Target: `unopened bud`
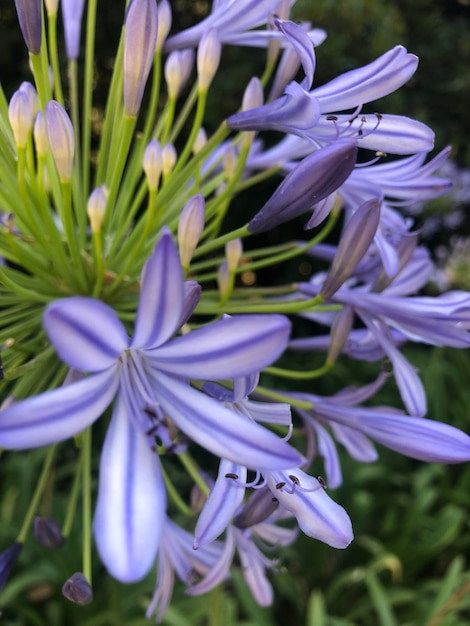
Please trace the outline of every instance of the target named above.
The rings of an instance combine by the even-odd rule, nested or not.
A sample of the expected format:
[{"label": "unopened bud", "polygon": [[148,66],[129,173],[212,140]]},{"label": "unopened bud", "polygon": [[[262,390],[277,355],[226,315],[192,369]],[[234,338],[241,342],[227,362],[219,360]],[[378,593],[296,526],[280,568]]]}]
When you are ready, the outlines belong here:
[{"label": "unopened bud", "polygon": [[177,159],[177,155],[176,150],[172,144],[165,144],[162,149],[162,170],[165,177],[169,175],[173,169],[176,163]]},{"label": "unopened bud", "polygon": [[80,40],[81,28],[84,5],[84,0],[62,0],[62,12],[67,59],[70,61],[75,60],[78,58],[80,50]]},{"label": "unopened bud", "polygon": [[59,0],[44,0],[45,2],[47,13],[50,15],[56,15],[58,10]]},{"label": "unopened bud", "polygon": [[242,110],[246,111],[263,105],[263,88],[261,82],[257,77],[253,77],[249,82],[245,90],[242,102]]},{"label": "unopened bud", "polygon": [[19,148],[25,148],[29,134],[32,128],[33,122],[33,117],[30,102],[28,95],[25,91],[17,90],[13,95],[10,101],[8,109],[9,119],[14,135],[16,146]]},{"label": "unopened bud", "polygon": [[157,33],[156,48],[158,51],[162,49],[164,41],[165,41],[171,28],[172,20],[172,16],[171,7],[168,0],[160,0],[158,7],[158,26]]},{"label": "unopened bud", "polygon": [[155,0],[131,0],[126,16],[124,42],[123,81],[124,109],[127,116],[137,116],[140,107],[146,82],[152,65],[156,47],[158,20],[157,6]]},{"label": "unopened bud", "polygon": [[204,198],[200,193],[189,199],[182,211],[180,217],[178,224],[178,244],[181,263],[184,268],[188,268],[195,249],[198,243],[204,228],[205,216],[205,209]]},{"label": "unopened bud", "polygon": [[0,591],[3,589],[7,581],[11,571],[18,558],[22,548],[23,543],[16,542],[9,547],[0,554]]},{"label": "unopened bud", "polygon": [[77,572],[70,577],[64,584],[62,588],[62,593],[65,598],[79,605],[86,605],[91,603],[93,599],[93,590],[82,572]]},{"label": "unopened bud", "polygon": [[46,104],[45,113],[46,128],[49,144],[53,157],[61,182],[69,182],[72,175],[73,160],[74,156],[75,142],[73,126],[67,114],[61,105],[55,101],[50,101]]},{"label": "unopened bud", "polygon": [[241,256],[243,251],[242,240],[238,238],[228,242],[225,247],[226,258],[228,264],[228,268],[230,272],[234,272],[237,268],[239,264]]},{"label": "unopened bud", "polygon": [[158,187],[163,166],[163,158],[162,149],[159,142],[155,140],[150,141],[145,150],[143,158],[143,167],[147,180],[149,189],[152,191],[156,191]]},{"label": "unopened bud", "polygon": [[320,294],[325,300],[329,299],[342,285],[348,277],[352,275],[357,265],[367,251],[374,237],[378,227],[380,216],[380,200],[372,199],[362,204],[355,212],[347,223],[340,240],[329,271]]},{"label": "unopened bud", "polygon": [[44,547],[49,549],[53,549],[61,547],[65,541],[65,539],[63,535],[59,524],[55,519],[48,517],[41,517],[39,516],[34,518],[33,527],[34,536],[39,543]]},{"label": "unopened bud", "polygon": [[241,529],[249,528],[266,520],[279,506],[279,501],[273,494],[269,488],[265,487],[261,489],[254,490],[248,499],[242,510],[234,519],[233,524]]},{"label": "unopened bud", "polygon": [[219,66],[221,53],[221,44],[215,29],[211,29],[205,33],[201,39],[197,52],[197,63],[198,83],[200,91],[207,91],[215,75]]},{"label": "unopened bud", "polygon": [[225,260],[219,267],[217,273],[217,280],[220,296],[223,301],[227,296],[231,285],[230,274],[228,268],[228,264]]},{"label": "unopened bud", "polygon": [[202,126],[198,131],[195,140],[193,144],[192,149],[193,154],[197,154],[207,143],[207,135],[205,130]]},{"label": "unopened bud", "polygon": [[37,156],[42,158],[46,155],[49,145],[45,121],[42,111],[38,111],[34,124],[33,133],[36,149]]},{"label": "unopened bud", "polygon": [[21,84],[19,89],[27,94],[29,100],[31,111],[33,120],[39,109],[39,105],[37,92],[34,86],[28,81],[21,82]]},{"label": "unopened bud", "polygon": [[87,205],[87,212],[90,222],[92,232],[99,233],[105,216],[107,202],[109,194],[107,187],[104,185],[97,188],[90,194]]},{"label": "unopened bud", "polygon": [[182,63],[183,63],[182,54],[178,51],[172,51],[169,55],[165,64],[164,73],[167,86],[168,94],[171,99],[176,99],[178,96],[183,85],[184,71]]},{"label": "unopened bud", "polygon": [[223,166],[224,170],[227,180],[230,180],[235,174],[237,166],[237,154],[235,150],[232,146],[229,146],[224,153],[223,158]]},{"label": "unopened bud", "polygon": [[337,313],[332,324],[330,334],[330,343],[327,356],[327,363],[334,363],[341,353],[348,338],[351,331],[354,317],[353,309],[349,306],[345,306],[342,310]]},{"label": "unopened bud", "polygon": [[29,52],[35,55],[39,54],[41,46],[42,34],[42,25],[41,10],[42,0],[15,0],[15,4],[21,31],[25,42]]}]

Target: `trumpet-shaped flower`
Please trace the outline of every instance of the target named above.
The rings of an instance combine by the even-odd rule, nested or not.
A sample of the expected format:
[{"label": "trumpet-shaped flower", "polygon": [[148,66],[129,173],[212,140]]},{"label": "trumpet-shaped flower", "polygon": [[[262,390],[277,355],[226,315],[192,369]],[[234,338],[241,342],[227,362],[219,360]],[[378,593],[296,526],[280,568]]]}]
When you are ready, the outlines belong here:
[{"label": "trumpet-shaped flower", "polygon": [[45,328],[60,358],[73,369],[88,374],[78,381],[14,404],[0,413],[0,446],[19,449],[42,446],[74,436],[93,423],[116,397],[113,412],[101,456],[99,487],[94,527],[98,551],[109,572],[123,582],[138,580],[146,574],[155,559],[165,515],[165,491],[155,447],[155,437],[166,447],[172,446],[168,420],[184,431],[187,436],[214,454],[257,469],[276,469],[300,464],[301,456],[285,442],[269,431],[226,408],[188,383],[190,378],[216,380],[248,375],[258,371],[278,357],[286,346],[290,329],[289,321],[281,316],[242,316],[225,319],[171,340],[174,334],[189,317],[197,303],[198,285],[184,281],[177,250],[170,233],[165,231],[144,267],[134,335],[131,340],[113,309],[98,300],[76,297],[55,301],[47,307],[44,317]]}]

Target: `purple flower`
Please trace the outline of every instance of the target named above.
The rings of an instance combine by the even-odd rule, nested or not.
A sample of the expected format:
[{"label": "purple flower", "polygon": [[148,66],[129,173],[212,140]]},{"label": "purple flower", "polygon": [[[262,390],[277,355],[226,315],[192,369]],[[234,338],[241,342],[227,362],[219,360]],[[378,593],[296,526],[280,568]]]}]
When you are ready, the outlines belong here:
[{"label": "purple flower", "polygon": [[29,52],[33,54],[38,55],[40,51],[42,35],[41,0],[15,0],[15,4],[19,22],[23,37]]},{"label": "purple flower", "polygon": [[[365,104],[393,92],[405,83],[416,72],[417,58],[401,46],[397,46],[368,65],[346,73],[318,88],[311,90],[315,68],[314,50],[304,30],[291,22],[276,20],[276,24],[295,48],[303,66],[305,77],[301,84],[294,81],[287,85],[283,96],[266,105],[232,115],[228,120],[228,125],[235,130],[274,130],[296,134],[319,145],[329,144],[341,137],[357,140],[359,147],[399,154],[406,154],[430,150],[433,145],[434,134],[426,125],[404,117],[373,114],[360,114],[361,107]],[[352,114],[335,114],[348,109],[355,109]]]},{"label": "purple flower", "polygon": [[235,413],[190,385],[188,378],[218,380],[252,374],[267,366],[281,354],[287,342],[290,328],[288,320],[281,316],[242,316],[225,319],[171,340],[174,334],[189,317],[197,303],[198,286],[191,282],[185,283],[176,247],[169,232],[165,231],[144,267],[134,335],[131,341],[115,312],[102,302],[91,298],[75,297],[54,302],[47,307],[44,317],[45,328],[60,358],[76,371],[90,373],[79,381],[14,404],[0,414],[0,446],[17,449],[42,446],[74,436],[93,423],[116,397],[112,416],[101,455],[99,489],[94,525],[97,547],[103,561],[113,576],[124,582],[136,581],[146,574],[156,557],[165,511],[165,491],[155,447],[155,436],[168,448],[173,444],[167,425],[169,419],[190,438],[216,455],[262,469],[289,467],[301,462],[301,456],[285,442],[269,431]]},{"label": "purple flower", "polygon": [[0,554],[0,591],[3,589],[7,581],[11,571],[17,560],[21,552],[23,544],[19,542],[15,542],[10,546],[2,552]]}]

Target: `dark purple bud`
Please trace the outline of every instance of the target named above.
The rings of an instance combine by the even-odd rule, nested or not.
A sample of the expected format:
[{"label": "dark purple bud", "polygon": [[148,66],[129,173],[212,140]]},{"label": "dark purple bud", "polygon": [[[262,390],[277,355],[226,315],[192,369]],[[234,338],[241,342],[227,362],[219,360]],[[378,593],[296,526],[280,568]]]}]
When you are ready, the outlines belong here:
[{"label": "dark purple bud", "polygon": [[9,547],[0,554],[0,592],[4,587],[10,574],[11,570],[15,563],[21,551],[23,543],[16,542]]},{"label": "dark purple bud", "polygon": [[64,537],[62,534],[60,526],[55,519],[48,517],[41,517],[39,516],[34,518],[33,527],[33,531],[36,539],[44,548],[54,549],[62,546],[65,541]]},{"label": "dark purple bud", "polygon": [[304,158],[296,168],[287,176],[267,202],[251,221],[248,226],[248,230],[252,233],[258,233],[265,232],[303,213],[335,191],[349,176],[356,162],[357,148],[355,142],[347,140],[339,140],[333,144],[318,150]]},{"label": "dark purple bud", "polygon": [[258,489],[253,492],[247,501],[243,509],[233,520],[234,525],[241,529],[248,528],[264,521],[278,508],[279,502],[270,489],[266,488]]},{"label": "dark purple bud", "polygon": [[41,32],[42,28],[41,19],[41,0],[15,0],[15,4],[19,22],[23,37],[29,52],[36,55],[39,54],[41,46]]},{"label": "dark purple bud", "polygon": [[353,273],[356,267],[367,251],[377,231],[380,217],[381,200],[373,199],[362,204],[352,216],[346,226],[339,243],[329,271],[320,294],[325,300],[329,299]]},{"label": "dark purple bud", "polygon": [[82,572],[76,572],[65,582],[62,588],[62,593],[65,598],[79,605],[86,605],[91,603],[93,599],[93,590]]}]

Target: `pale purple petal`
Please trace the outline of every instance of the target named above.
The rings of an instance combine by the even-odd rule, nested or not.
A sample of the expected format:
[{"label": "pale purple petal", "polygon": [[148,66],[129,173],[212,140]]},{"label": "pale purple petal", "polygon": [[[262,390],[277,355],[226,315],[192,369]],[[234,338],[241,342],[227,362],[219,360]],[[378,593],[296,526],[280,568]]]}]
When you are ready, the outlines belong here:
[{"label": "pale purple petal", "polygon": [[16,402],[0,412],[0,446],[9,449],[24,449],[44,446],[73,437],[92,424],[105,410],[112,400],[117,390],[119,380],[115,367],[85,378],[77,382],[41,394],[28,399]]},{"label": "pale purple petal", "polygon": [[299,453],[274,434],[237,413],[230,410],[213,399],[177,380],[158,373],[154,379],[155,388],[160,405],[168,416],[186,435],[218,457],[227,459],[244,466],[257,469],[268,469],[286,467],[302,463],[302,458]]},{"label": "pale purple petal", "polygon": [[312,85],[315,71],[315,56],[313,44],[307,33],[302,26],[289,21],[279,20],[275,20],[276,26],[281,30],[291,43],[301,61],[306,78],[302,83],[302,87],[306,89],[310,89]]},{"label": "pale purple petal", "polygon": [[342,484],[342,475],[341,466],[337,450],[334,442],[331,436],[323,426],[315,420],[312,420],[312,425],[317,435],[317,440],[318,450],[324,461],[327,486],[334,489],[338,487]]},{"label": "pale purple petal", "polygon": [[226,318],[177,338],[163,346],[146,352],[149,363],[156,369],[186,378],[218,380],[228,378],[234,378],[255,373],[269,365],[281,355],[287,344],[290,331],[290,324],[286,317],[278,315],[246,315]]},{"label": "pale purple petal", "polygon": [[[184,296],[189,292],[184,288],[183,274],[177,249],[170,232],[165,229],[152,255],[145,263],[141,283],[141,291],[138,308],[134,336],[131,344],[133,348],[150,348],[158,346],[168,340],[179,327],[180,322],[186,312]],[[190,294],[186,304],[192,299]]]},{"label": "pale purple petal", "polygon": [[94,529],[98,551],[103,562],[112,576],[122,582],[133,582],[142,579],[152,566],[156,558],[162,528],[165,518],[166,494],[157,453],[149,447],[145,434],[136,429],[126,411],[122,397],[118,396],[101,454],[98,497],[94,522]]},{"label": "pale purple petal", "polygon": [[254,420],[265,423],[280,425],[288,427],[292,425],[292,418],[290,406],[291,405],[278,403],[268,403],[245,400],[244,405],[247,411]]},{"label": "pale purple petal", "polygon": [[360,68],[354,69],[339,76],[320,87],[314,89],[312,93],[320,102],[322,113],[351,109],[382,97],[396,90],[409,80],[416,70],[418,63],[418,59],[415,55],[411,54],[402,46],[397,46],[372,62]]},{"label": "pale purple petal", "polygon": [[364,435],[360,432],[349,427],[343,424],[332,423],[331,427],[334,433],[335,438],[343,445],[351,457],[360,462],[369,463],[376,461],[378,458],[378,454],[376,449],[372,442]]},{"label": "pale purple petal", "polygon": [[218,585],[230,575],[230,568],[232,563],[235,547],[234,529],[229,527],[223,551],[219,560],[212,568],[206,576],[198,583],[185,590],[187,595],[197,595],[204,594]]},{"label": "pale purple petal", "polygon": [[273,601],[273,589],[265,573],[266,566],[271,564],[261,553],[254,543],[251,536],[241,531],[235,530],[237,537],[237,547],[244,579],[251,591],[257,603],[263,607],[270,606]]},{"label": "pale purple petal", "polygon": [[[342,549],[347,547],[353,539],[351,522],[345,510],[328,496],[319,481],[296,468],[288,470],[273,472],[267,476],[270,489],[282,505],[295,516],[301,530],[307,535],[317,539],[333,547]],[[282,483],[286,484],[288,488],[276,488]],[[290,475],[295,476],[297,485],[291,480]]]},{"label": "pale purple petal", "polygon": [[104,370],[112,366],[117,360],[119,356],[129,345],[129,339],[125,329],[114,310],[102,302],[91,298],[79,297],[74,297],[55,301],[46,308],[43,321],[46,332],[61,360],[71,367],[83,372],[96,372]]},{"label": "pale purple petal", "polygon": [[199,516],[195,531],[194,548],[202,546],[215,540],[226,529],[242,502],[245,494],[245,488],[241,485],[246,484],[247,469],[236,463],[222,459],[220,463],[218,475],[214,485]]}]

